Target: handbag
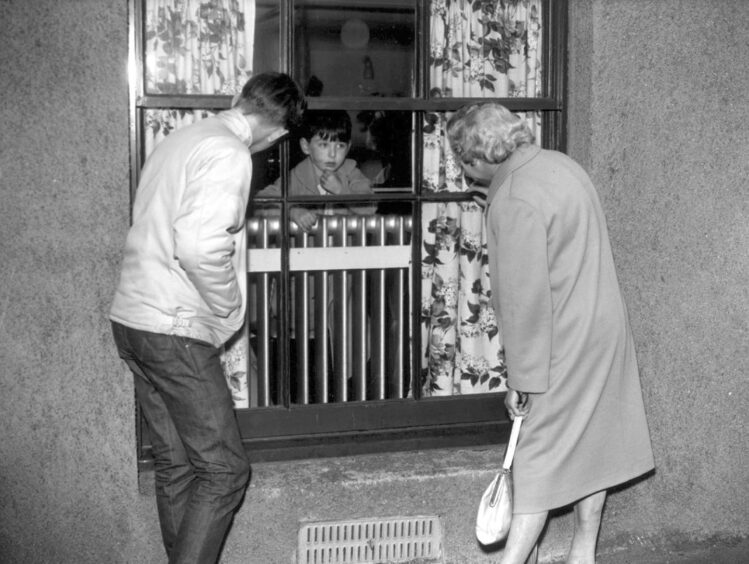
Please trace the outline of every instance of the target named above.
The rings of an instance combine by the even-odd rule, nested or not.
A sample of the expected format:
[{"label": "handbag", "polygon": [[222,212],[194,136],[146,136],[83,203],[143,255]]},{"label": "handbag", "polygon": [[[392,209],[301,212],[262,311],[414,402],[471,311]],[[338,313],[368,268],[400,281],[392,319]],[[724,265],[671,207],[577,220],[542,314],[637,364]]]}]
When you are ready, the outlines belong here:
[{"label": "handbag", "polygon": [[486,545],[493,544],[506,538],[509,531],[512,518],[513,504],[513,488],[511,468],[519,433],[523,417],[516,417],[514,420],[502,467],[485,491],[479,503],[476,521],[476,536],[480,543]]}]

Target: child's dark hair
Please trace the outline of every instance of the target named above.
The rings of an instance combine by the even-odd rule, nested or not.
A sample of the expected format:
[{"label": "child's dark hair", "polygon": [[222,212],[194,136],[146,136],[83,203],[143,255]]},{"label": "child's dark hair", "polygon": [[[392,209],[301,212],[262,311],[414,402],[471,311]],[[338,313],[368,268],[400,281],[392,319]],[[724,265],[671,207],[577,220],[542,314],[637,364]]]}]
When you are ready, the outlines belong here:
[{"label": "child's dark hair", "polygon": [[352,133],[352,123],[349,114],[343,110],[306,110],[304,114],[301,132],[301,136],[305,139],[309,141],[316,135],[322,139],[328,141],[339,141],[347,143],[350,142]]}]

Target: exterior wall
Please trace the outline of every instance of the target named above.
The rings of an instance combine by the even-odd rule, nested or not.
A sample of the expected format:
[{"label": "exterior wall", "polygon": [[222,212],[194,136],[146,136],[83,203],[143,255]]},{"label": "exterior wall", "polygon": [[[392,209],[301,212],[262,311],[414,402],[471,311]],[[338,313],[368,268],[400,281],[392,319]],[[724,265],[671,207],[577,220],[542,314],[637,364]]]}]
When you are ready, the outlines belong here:
[{"label": "exterior wall", "polygon": [[0,560],[11,563],[148,562],[160,547],[147,541],[153,536],[154,503],[137,495],[132,383],[118,362],[106,317],[128,221],[128,163],[127,2],[119,0],[5,0],[0,3],[0,86],[0,265],[0,411],[3,427],[0,443]]},{"label": "exterior wall", "polygon": [[[749,19],[749,5],[742,0],[571,0],[570,152],[588,168],[600,190],[636,337],[658,466],[655,476],[610,496],[601,547],[623,547],[634,538],[659,535],[724,536],[749,534],[747,449],[749,280],[749,134],[745,125],[749,117],[749,49],[742,24]],[[3,0],[0,4],[0,90],[4,97],[0,112],[0,410],[5,429],[0,448],[0,558],[5,562],[163,562],[153,497],[139,494],[134,449],[133,391],[129,375],[116,357],[106,317],[128,219],[127,2],[111,0]],[[499,456],[492,450],[470,450],[256,465],[254,480],[226,547],[225,562],[291,562],[298,520],[421,514],[442,514],[447,528],[445,549],[449,563],[490,561],[472,541],[473,507]],[[546,558],[563,553],[570,525],[569,514],[552,521],[542,552]]]},{"label": "exterior wall", "polygon": [[749,285],[749,129],[749,67],[745,25],[749,18],[749,4],[741,0],[594,0],[571,1],[571,88],[570,153],[589,168],[606,210],[613,247],[634,330],[657,465],[655,477],[621,496],[638,499],[631,523],[652,531],[663,529],[701,533],[749,533],[749,467],[745,453],[749,445]]}]

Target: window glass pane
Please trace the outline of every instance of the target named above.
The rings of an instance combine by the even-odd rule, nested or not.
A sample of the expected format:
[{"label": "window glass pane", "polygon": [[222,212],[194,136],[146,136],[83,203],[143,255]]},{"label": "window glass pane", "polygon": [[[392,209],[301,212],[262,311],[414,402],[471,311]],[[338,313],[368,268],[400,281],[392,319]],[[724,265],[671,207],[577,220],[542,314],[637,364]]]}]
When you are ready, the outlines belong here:
[{"label": "window glass pane", "polygon": [[253,70],[255,74],[268,71],[280,71],[280,0],[256,0],[255,36],[254,63]]},{"label": "window glass pane", "polygon": [[[293,222],[290,226],[289,275],[289,345],[290,393],[292,403],[306,404],[407,398],[410,394],[410,291],[411,223],[409,215],[377,215],[327,214],[321,206],[305,205],[305,209],[319,214],[314,226],[305,231]],[[251,326],[251,343],[258,360],[256,374],[251,374],[250,383],[258,381],[258,406],[273,405],[279,370],[279,319],[280,223],[278,206],[257,210],[257,216],[250,220],[250,311],[254,311]]]},{"label": "window glass pane", "polygon": [[[251,407],[281,405],[281,396],[279,362],[281,351],[278,346],[279,341],[280,267],[281,232],[277,214],[269,214],[269,217],[256,216],[249,219],[247,224],[248,238],[248,272],[247,337],[241,344],[239,365],[248,367],[248,372],[244,383],[239,377],[236,387],[247,389],[247,406]],[[235,398],[235,407],[244,407],[237,404]]]},{"label": "window glass pane", "polygon": [[415,60],[415,13],[414,0],[368,0],[355,2],[342,2],[338,0],[295,0],[294,25],[295,74],[310,96],[412,96],[414,92]]},{"label": "window glass pane", "polygon": [[208,110],[196,109],[146,109],[143,113],[143,139],[144,157],[148,157],[157,144],[173,131],[180,128],[215,114],[216,112]]},{"label": "window glass pane", "polygon": [[543,97],[542,67],[541,0],[519,0],[508,2],[499,2],[495,0],[481,0],[470,2],[462,0],[431,0],[430,5],[430,22],[429,89],[431,97]]},{"label": "window glass pane", "polygon": [[[351,145],[346,158],[354,160],[359,170],[370,180],[373,193],[412,192],[414,184],[413,179],[413,127],[414,113],[395,111],[351,111],[347,112],[351,121]],[[253,173],[253,191],[264,188],[274,182],[278,182],[280,171],[275,151],[270,150],[253,159],[255,166]],[[297,129],[297,135],[289,139],[291,168],[294,168],[308,158],[302,148],[301,131]],[[280,188],[271,194],[264,197],[280,197]]]},{"label": "window glass pane", "polygon": [[[176,94],[235,94],[253,73],[255,35],[255,0],[145,0],[145,80],[147,93]],[[265,5],[259,13],[266,14]]]},{"label": "window glass pane", "polygon": [[378,111],[369,111],[351,112],[353,125],[352,146],[349,156],[357,162],[361,170],[372,182],[373,190],[379,193],[413,191],[413,126],[414,114],[410,112],[390,111]]}]

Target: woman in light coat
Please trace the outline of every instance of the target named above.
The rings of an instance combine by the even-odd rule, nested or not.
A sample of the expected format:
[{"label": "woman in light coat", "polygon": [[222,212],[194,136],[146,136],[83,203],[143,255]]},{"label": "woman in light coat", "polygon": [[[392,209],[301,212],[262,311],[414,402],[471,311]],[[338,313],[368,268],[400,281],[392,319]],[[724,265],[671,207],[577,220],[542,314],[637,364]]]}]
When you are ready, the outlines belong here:
[{"label": "woman in light coat", "polygon": [[511,418],[524,416],[513,468],[515,501],[513,521],[502,557],[502,564],[523,563],[533,552],[550,510],[574,503],[575,529],[567,563],[594,564],[595,548],[607,489],[642,475],[654,467],[631,330],[617,278],[605,218],[595,189],[585,171],[567,155],[537,147],[525,121],[495,102],[462,107],[448,122],[448,139],[467,176],[488,186],[486,215],[492,299],[502,329],[508,370],[508,392],[504,403]]}]

